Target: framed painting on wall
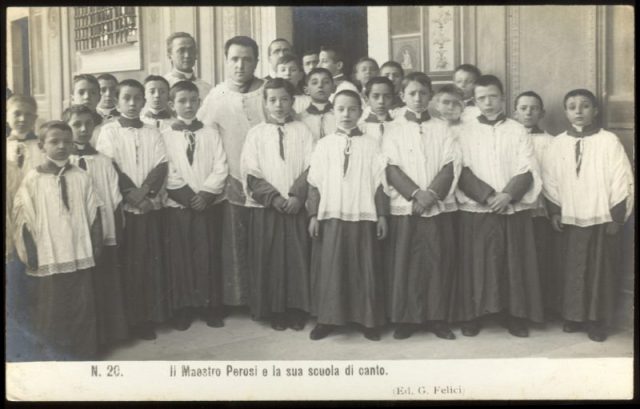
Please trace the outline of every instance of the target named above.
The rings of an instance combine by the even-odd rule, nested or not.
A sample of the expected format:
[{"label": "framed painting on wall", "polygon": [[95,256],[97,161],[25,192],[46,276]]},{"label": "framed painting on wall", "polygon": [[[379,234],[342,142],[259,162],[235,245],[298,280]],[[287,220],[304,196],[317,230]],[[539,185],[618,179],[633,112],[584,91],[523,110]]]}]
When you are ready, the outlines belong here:
[{"label": "framed painting on wall", "polygon": [[460,64],[460,18],[459,7],[451,6],[429,6],[423,8],[425,47],[425,72],[435,81],[451,81],[455,67]]},{"label": "framed painting on wall", "polygon": [[391,46],[393,58],[394,61],[400,63],[405,72],[405,74],[416,71],[421,71],[423,66],[422,63],[421,39],[419,35],[409,37],[393,38]]}]

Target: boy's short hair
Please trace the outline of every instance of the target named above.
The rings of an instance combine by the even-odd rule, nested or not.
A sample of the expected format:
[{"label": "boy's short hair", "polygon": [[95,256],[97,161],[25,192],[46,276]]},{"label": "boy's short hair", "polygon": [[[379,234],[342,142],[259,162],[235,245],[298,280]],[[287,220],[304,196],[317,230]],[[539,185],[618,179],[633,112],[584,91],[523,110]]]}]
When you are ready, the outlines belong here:
[{"label": "boy's short hair", "polygon": [[362,63],[367,62],[372,62],[378,70],[379,68],[379,66],[376,60],[370,57],[366,56],[359,59],[354,66],[354,73],[359,65]]},{"label": "boy's short hair", "polygon": [[73,77],[72,84],[72,92],[75,88],[75,86],[78,82],[85,81],[86,81],[93,85],[99,90],[100,86],[98,81],[95,76],[94,76],[90,74],[78,74]]},{"label": "boy's short hair", "polygon": [[478,87],[482,86],[480,87],[496,86],[504,96],[504,90],[503,85],[499,78],[493,75],[482,75],[477,79],[475,84],[474,93],[477,88]]},{"label": "boy's short hair", "polygon": [[174,101],[176,96],[178,92],[183,91],[195,92],[199,95],[199,90],[197,86],[191,81],[184,80],[176,82],[170,89],[169,92],[169,100]]},{"label": "boy's short hair", "polygon": [[116,78],[116,77],[109,73],[104,73],[100,75],[97,78],[98,81],[103,80],[112,81],[116,83],[117,85],[118,81]]},{"label": "boy's short hair", "polygon": [[62,119],[66,124],[70,121],[73,115],[77,115],[88,114],[94,118],[94,112],[88,107],[84,105],[76,104],[77,105],[72,105],[65,109],[62,114]]},{"label": "boy's short hair", "polygon": [[173,40],[177,38],[190,38],[193,42],[195,47],[196,46],[197,48],[197,44],[195,39],[191,34],[184,32],[175,32],[171,34],[170,34],[166,41],[167,51],[170,54],[172,51]]},{"label": "boy's short hair", "polygon": [[298,69],[302,70],[302,66],[300,61],[295,54],[289,53],[291,54],[286,54],[277,59],[276,66],[283,64],[286,64],[290,62],[295,62],[298,67]]},{"label": "boy's short hair", "polygon": [[73,132],[70,126],[65,122],[61,120],[51,120],[41,125],[38,131],[38,139],[40,143],[44,143],[47,135],[51,130],[56,129],[68,132],[73,136]]},{"label": "boy's short hair", "polygon": [[401,75],[404,77],[405,74],[403,69],[400,63],[399,63],[395,61],[391,60],[386,62],[380,66],[380,71],[387,67],[392,67],[400,71]]},{"label": "boy's short hair", "polygon": [[430,94],[433,95],[432,81],[428,75],[422,72],[412,72],[403,77],[401,85],[401,90],[404,91],[410,82],[418,82],[429,90]]},{"label": "boy's short hair", "polygon": [[341,52],[335,47],[325,46],[321,46],[320,51],[321,52],[333,53],[332,54],[334,63],[343,62],[344,64],[344,60]]},{"label": "boy's short hair", "polygon": [[288,81],[284,79],[280,78],[275,78],[268,80],[265,84],[263,88],[263,97],[266,101],[268,94],[268,89],[279,89],[284,88],[287,93],[293,98],[295,97],[295,89],[293,85]]},{"label": "boy's short hair", "polygon": [[125,79],[118,84],[116,90],[116,97],[119,98],[120,92],[122,88],[126,87],[130,87],[137,88],[141,91],[144,96],[145,92],[145,89],[143,85],[138,81],[134,79]]},{"label": "boy's short hair", "polygon": [[167,87],[167,89],[170,89],[171,87],[169,83],[163,76],[155,75],[148,75],[144,80],[144,85],[146,86],[147,83],[154,81],[159,81],[164,83]]},{"label": "boy's short hair", "polygon": [[291,46],[291,44],[287,39],[283,38],[277,38],[270,42],[270,43],[268,47],[268,55],[271,55],[271,48],[274,43],[279,42],[285,42]]},{"label": "boy's short hair", "polygon": [[352,90],[346,89],[343,90],[338,92],[334,97],[334,104],[336,103],[335,102],[339,96],[347,96],[353,98],[357,101],[360,108],[362,111],[362,100],[359,94]]},{"label": "boy's short hair", "polygon": [[38,108],[37,101],[32,96],[28,95],[16,94],[12,94],[8,99],[6,103],[7,105],[7,111],[11,105],[22,103],[28,105],[33,109],[34,113],[37,113]]},{"label": "boy's short hair", "polygon": [[476,80],[482,76],[482,74],[480,70],[474,65],[470,64],[462,64],[458,66],[457,66],[454,71],[454,75],[459,71],[464,71],[472,74],[475,76]]},{"label": "boy's short hair", "polygon": [[320,53],[316,50],[312,49],[307,49],[302,53],[302,57],[303,57],[311,55],[317,55]]},{"label": "boy's short hair", "polygon": [[463,100],[464,102],[464,92],[459,88],[453,84],[445,84],[437,90],[434,96],[437,98],[440,95],[446,94],[455,96],[458,99],[462,102]]},{"label": "boy's short hair", "polygon": [[233,45],[237,45],[251,48],[253,51],[255,59],[258,60],[259,52],[257,43],[251,37],[245,36],[236,36],[226,41],[224,49],[224,54],[227,58],[229,48]]},{"label": "boy's short hair", "polygon": [[394,86],[392,82],[389,78],[381,76],[375,76],[377,77],[372,77],[367,83],[364,88],[364,93],[368,98],[374,85],[378,84],[382,84],[387,85],[390,89],[392,94],[394,94]]},{"label": "boy's short hair", "polygon": [[334,82],[333,77],[331,73],[328,69],[320,67],[314,67],[305,77],[305,84],[308,85],[311,78],[313,76],[317,74],[321,74],[325,75],[330,79],[332,83]]},{"label": "boy's short hair", "polygon": [[566,110],[566,104],[568,99],[572,97],[578,96],[582,96],[588,98],[592,103],[594,107],[598,108],[598,102],[596,96],[590,91],[586,89],[576,89],[569,91],[565,96],[563,100],[563,105]]},{"label": "boy's short hair", "polygon": [[514,103],[514,109],[517,109],[519,99],[522,97],[532,97],[537,99],[540,104],[541,111],[542,109],[543,111],[544,107],[543,101],[539,94],[533,91],[526,91],[521,93],[515,98]]}]

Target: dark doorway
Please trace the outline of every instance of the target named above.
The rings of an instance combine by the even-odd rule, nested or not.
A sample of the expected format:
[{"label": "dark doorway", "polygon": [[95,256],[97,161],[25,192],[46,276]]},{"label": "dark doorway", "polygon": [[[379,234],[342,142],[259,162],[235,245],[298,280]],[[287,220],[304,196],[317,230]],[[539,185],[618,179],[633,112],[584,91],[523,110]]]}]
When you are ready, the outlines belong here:
[{"label": "dark doorway", "polygon": [[335,47],[343,53],[345,66],[344,73],[350,75],[354,63],[360,58],[368,55],[367,34],[367,16],[366,7],[348,7],[293,7],[293,46],[297,55],[301,55],[306,50],[318,50],[322,45]]},{"label": "dark doorway", "polygon": [[29,69],[30,65],[29,58],[29,31],[28,18],[26,17],[11,22],[12,48],[12,58],[13,64],[12,69],[13,77],[12,92],[25,95],[30,95],[30,74]]}]

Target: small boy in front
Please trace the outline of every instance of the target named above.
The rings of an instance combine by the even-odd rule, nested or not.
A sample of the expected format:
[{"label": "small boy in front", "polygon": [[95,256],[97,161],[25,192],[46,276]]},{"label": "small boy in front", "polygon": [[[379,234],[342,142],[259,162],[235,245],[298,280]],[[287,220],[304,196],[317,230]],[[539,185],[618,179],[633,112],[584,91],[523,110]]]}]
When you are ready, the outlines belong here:
[{"label": "small boy in front", "polygon": [[223,190],[228,171],[227,159],[218,131],[203,124],[195,118],[200,102],[198,87],[191,81],[178,81],[171,88],[169,94],[171,108],[176,112],[177,120],[162,133],[169,162],[169,174],[167,182],[166,220],[165,224],[169,245],[169,262],[167,266],[169,307],[172,313],[172,323],[175,329],[186,330],[190,325],[196,312],[202,313],[209,327],[220,327],[224,326],[222,313],[221,242],[221,207],[216,201]]},{"label": "small boy in front", "polygon": [[109,120],[120,115],[116,108],[116,90],[118,83],[117,79],[111,74],[106,73],[98,76],[97,79],[99,84],[100,96],[100,100],[97,106],[96,111],[102,118],[105,121]]},{"label": "small boy in front", "polygon": [[305,78],[306,83],[305,92],[311,98],[311,102],[307,108],[302,112],[298,114],[298,119],[304,123],[312,133],[315,143],[326,135],[333,133],[336,128],[335,118],[333,112],[333,105],[329,100],[334,86],[331,73],[326,69],[316,67]]},{"label": "small boy in front", "polygon": [[89,143],[95,127],[94,116],[90,109],[83,105],[73,105],[65,110],[62,115],[63,120],[69,125],[73,133],[73,147],[69,159],[70,163],[87,172],[92,181],[95,192],[102,204],[100,208],[103,235],[102,239],[103,247],[100,257],[96,259],[94,280],[95,287],[98,345],[103,348],[125,339],[128,335],[124,306],[123,281],[118,256],[118,240],[122,240],[122,196],[119,190],[118,175],[111,159],[95,150]]},{"label": "small boy in front", "polygon": [[389,112],[392,104],[394,93],[394,88],[392,83],[387,77],[373,77],[368,81],[363,93],[367,102],[367,106],[359,122],[359,126],[366,136],[372,138],[381,146],[385,133],[391,125],[393,119]]},{"label": "small boy in front", "polygon": [[528,337],[528,321],[543,322],[543,312],[540,284],[531,216],[531,210],[535,209],[541,188],[541,181],[531,139],[524,127],[516,121],[506,118],[504,112],[504,93],[502,84],[496,76],[487,75],[479,77],[474,89],[474,98],[482,114],[477,118],[464,124],[458,138],[462,152],[462,169],[456,193],[459,209],[458,268],[452,303],[452,316],[454,321],[461,321],[462,335],[476,336],[481,328],[480,318],[488,314],[503,313],[509,333],[518,337]]},{"label": "small boy in front", "polygon": [[76,359],[91,359],[97,352],[97,339],[94,282],[95,257],[99,255],[102,239],[100,209],[100,199],[96,196],[89,174],[68,162],[73,145],[72,131],[67,124],[61,121],[49,121],[39,129],[39,143],[46,158],[44,162],[27,173],[16,195],[13,212],[16,225],[15,240],[19,257],[27,266],[27,289],[26,302],[29,313],[29,323],[34,335],[41,346],[36,351],[44,355],[43,359],[63,360]]},{"label": "small boy in front", "polygon": [[112,159],[118,172],[120,190],[124,200],[123,208],[125,221],[122,244],[122,263],[124,282],[125,304],[127,319],[132,334],[142,339],[151,340],[156,338],[154,325],[166,320],[168,314],[165,284],[166,278],[164,261],[163,230],[164,212],[161,211],[165,194],[164,188],[168,167],[165,148],[160,132],[154,127],[143,123],[140,119],[140,113],[145,102],[143,85],[135,80],[127,79],[120,82],[117,88],[117,107],[121,114],[118,118],[105,124],[102,128],[98,139],[97,150]]},{"label": "small boy in front", "polygon": [[385,259],[385,269],[388,275],[387,314],[396,327],[394,338],[404,340],[420,329],[427,328],[443,339],[455,339],[454,335],[447,323],[449,316],[450,296],[453,283],[455,248],[452,214],[457,209],[454,192],[460,169],[460,155],[457,141],[452,137],[448,126],[445,122],[424,117],[433,93],[430,77],[420,72],[413,72],[404,77],[402,96],[407,108],[403,116],[397,117],[383,141],[383,152],[388,161],[386,172],[391,200],[390,237]]},{"label": "small boy in front", "polygon": [[169,83],[164,77],[155,75],[150,75],[145,78],[144,84],[146,104],[142,112],[140,117],[143,122],[156,128],[161,132],[167,129],[173,121],[173,113],[169,105],[169,92],[170,88]]},{"label": "small boy in front", "polygon": [[461,64],[454,70],[453,81],[454,84],[463,91],[465,108],[462,115],[462,121],[475,120],[481,113],[476,104],[473,91],[477,79],[481,76],[481,72],[476,66],[469,64]]},{"label": "small boy in front", "polygon": [[552,227],[561,234],[561,245],[562,255],[560,269],[562,284],[561,314],[565,321],[563,330],[568,333],[585,330],[592,341],[601,342],[607,339],[607,327],[611,325],[615,311],[618,286],[620,247],[620,229],[632,212],[634,193],[633,170],[624,149],[616,135],[600,127],[598,120],[598,105],[595,95],[587,89],[576,89],[567,93],[564,99],[564,106],[569,125],[567,130],[554,138],[546,152],[543,169],[544,194],[548,201]]},{"label": "small boy in front", "polygon": [[387,236],[388,198],[383,191],[385,160],[381,154],[377,143],[371,138],[363,137],[356,124],[362,113],[361,100],[357,92],[346,90],[338,93],[335,98],[336,131],[319,140],[312,155],[308,177],[309,187],[308,211],[310,216],[309,233],[313,240],[312,248],[311,275],[312,313],[317,316],[317,324],[310,334],[311,340],[319,340],[330,334],[336,327],[355,323],[361,325],[365,337],[370,340],[380,340],[379,328],[385,323],[384,297],[385,287],[379,242]]},{"label": "small boy in front", "polygon": [[[559,235],[552,229],[542,191],[538,199],[536,208],[532,210],[532,216],[537,256],[543,294],[544,307],[550,311],[558,311],[560,299],[557,262],[559,254]],[[549,147],[553,140],[553,136],[539,128],[539,123],[545,114],[542,98],[536,93],[532,91],[527,91],[518,95],[514,102],[514,118],[526,128],[532,139],[536,159],[543,175],[543,160]]]},{"label": "small boy in front", "polygon": [[310,309],[309,239],[307,233],[307,214],[304,208],[308,187],[306,180],[310,157],[313,147],[313,136],[304,123],[294,120],[292,108],[295,88],[288,82],[280,77],[267,82],[264,87],[265,106],[269,115],[266,121],[251,129],[246,138],[241,158],[241,166],[247,199],[247,206],[251,208],[249,227],[250,289],[249,306],[253,319],[269,319],[273,329],[281,331],[290,328],[297,330],[303,329]]}]

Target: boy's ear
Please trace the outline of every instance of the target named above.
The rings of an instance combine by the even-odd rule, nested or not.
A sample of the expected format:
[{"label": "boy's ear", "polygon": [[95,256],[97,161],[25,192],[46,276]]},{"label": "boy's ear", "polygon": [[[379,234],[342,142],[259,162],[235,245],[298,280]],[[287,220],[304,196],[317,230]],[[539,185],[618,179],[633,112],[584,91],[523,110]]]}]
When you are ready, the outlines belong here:
[{"label": "boy's ear", "polygon": [[544,109],[541,109],[540,115],[539,118],[541,119],[545,116],[546,112]]},{"label": "boy's ear", "polygon": [[174,101],[170,99],[169,101],[168,99],[168,104],[169,108],[173,111],[175,111],[174,105]]},{"label": "boy's ear", "polygon": [[336,65],[340,71],[341,73],[343,70],[344,63],[341,61],[340,61],[336,63]]},{"label": "boy's ear", "polygon": [[307,85],[304,85],[303,88],[303,93],[308,96],[309,96],[309,89]]}]

